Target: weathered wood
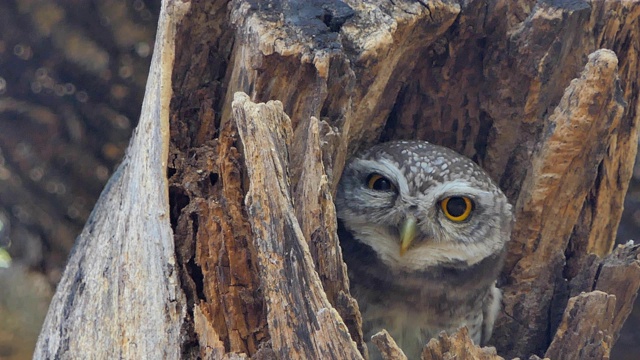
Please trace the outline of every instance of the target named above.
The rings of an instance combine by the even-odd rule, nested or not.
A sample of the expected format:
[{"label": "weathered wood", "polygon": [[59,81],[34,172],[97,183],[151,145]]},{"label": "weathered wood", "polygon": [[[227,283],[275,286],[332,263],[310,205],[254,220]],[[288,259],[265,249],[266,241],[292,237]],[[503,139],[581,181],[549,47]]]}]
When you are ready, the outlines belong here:
[{"label": "weathered wood", "polygon": [[331,192],[331,187],[325,170],[320,131],[322,127],[327,134],[329,126],[325,121],[320,122],[314,117],[310,117],[307,121],[301,120],[294,138],[296,142],[292,144],[291,161],[290,165],[293,200],[296,216],[301,227],[304,237],[308,243],[316,269],[322,281],[324,291],[331,303],[337,310],[345,322],[353,339],[363,354],[366,350],[361,328],[361,320],[356,301],[349,294],[349,284],[346,266],[342,260],[342,255],[337,235],[336,213]]},{"label": "weathered wood", "polygon": [[608,359],[613,340],[611,332],[612,320],[615,311],[616,297],[600,291],[584,293],[570,299],[565,310],[564,316],[552,342],[546,352],[545,357],[556,359],[578,360],[585,359]]},{"label": "weathered wood", "polygon": [[579,78],[571,82],[562,99],[546,123],[539,149],[532,157],[532,166],[523,183],[521,193],[515,208],[517,221],[514,228],[505,270],[509,275],[504,295],[505,313],[511,315],[500,323],[501,329],[513,336],[524,339],[521,344],[512,344],[518,348],[529,348],[533,342],[542,349],[547,341],[550,309],[555,293],[558,289],[565,257],[564,253],[574,226],[578,220],[584,201],[597,176],[597,169],[603,160],[612,134],[617,129],[624,110],[617,78],[617,58],[611,51],[601,50],[591,55],[584,70]]},{"label": "weathered wood", "polygon": [[164,6],[159,23],[159,29],[141,117],[124,160],[109,182],[77,242],[50,306],[34,355],[35,359],[108,358],[179,358],[181,351],[181,330],[185,314],[185,297],[179,286],[174,250],[174,243],[169,221],[166,172],[169,137],[169,102],[172,94],[170,84],[174,55],[173,48],[176,24],[189,6],[178,2]]},{"label": "weathered wood", "polygon": [[198,306],[194,308],[193,316],[194,328],[198,336],[200,347],[200,359],[211,359],[232,360],[249,359],[248,355],[227,352],[224,345],[214,327],[209,322],[207,316],[206,318]]},{"label": "weathered wood", "polygon": [[[396,97],[404,81],[419,62],[415,52],[430,45],[450,27],[460,10],[460,5],[438,0],[427,3],[403,1],[392,4],[382,1],[376,2],[348,1],[310,2],[293,0],[284,2],[274,2],[271,7],[258,10],[243,1],[232,1],[231,22],[236,28],[235,43],[230,59],[232,63],[225,99],[222,104],[222,121],[229,119],[231,98],[236,91],[243,91],[257,101],[282,100],[285,111],[292,119],[293,127],[297,128],[297,122],[312,116],[325,120],[335,129],[340,141],[329,144],[323,150],[332,161],[326,164],[329,180],[334,190],[348,153],[375,141],[394,105]],[[287,74],[275,77],[271,74]]]},{"label": "weathered wood", "polygon": [[597,276],[593,290],[599,290],[616,296],[616,306],[611,331],[612,336],[614,343],[618,338],[624,322],[630,314],[637,295],[640,288],[640,245],[634,245],[628,244],[618,246],[613,253],[605,257],[598,268]]},{"label": "weathered wood", "polygon": [[618,245],[612,253],[602,258],[592,255],[585,260],[582,271],[569,282],[566,298],[575,297],[584,292],[591,292],[597,290],[615,296],[616,300],[615,309],[610,319],[611,325],[609,333],[613,344],[617,340],[624,321],[630,314],[640,287],[640,245],[629,244]]},{"label": "weathered wood", "polygon": [[283,111],[282,103],[253,104],[245,93],[237,93],[233,102],[233,115],[239,131],[249,182],[245,202],[253,236],[253,242],[257,255],[257,266],[260,276],[267,309],[267,320],[270,331],[271,345],[279,359],[358,359],[362,358],[343,321],[328,300],[314,266],[306,240],[295,216],[288,173],[290,144],[292,135],[291,121]]},{"label": "weathered wood", "polygon": [[450,335],[443,333],[436,339],[432,339],[425,347],[422,354],[422,360],[458,359],[493,360],[503,360],[503,358],[497,355],[495,347],[481,347],[474,345],[465,326],[454,334]]},{"label": "weathered wood", "polygon": [[407,360],[407,358],[403,351],[398,346],[394,340],[386,330],[382,330],[382,331],[372,336],[371,340],[381,353],[384,360]]}]

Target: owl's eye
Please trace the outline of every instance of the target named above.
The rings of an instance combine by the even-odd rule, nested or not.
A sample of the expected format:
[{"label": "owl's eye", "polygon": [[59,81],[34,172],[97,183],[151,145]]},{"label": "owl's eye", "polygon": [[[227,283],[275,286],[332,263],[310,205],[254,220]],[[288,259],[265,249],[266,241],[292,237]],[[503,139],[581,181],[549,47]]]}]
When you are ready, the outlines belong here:
[{"label": "owl's eye", "polygon": [[474,205],[471,199],[461,196],[452,196],[444,199],[439,203],[445,216],[450,220],[456,222],[460,222],[466,220],[472,212]]},{"label": "owl's eye", "polygon": [[373,190],[380,191],[395,191],[395,187],[391,181],[383,176],[375,173],[371,173],[367,178],[367,184],[368,188]]}]

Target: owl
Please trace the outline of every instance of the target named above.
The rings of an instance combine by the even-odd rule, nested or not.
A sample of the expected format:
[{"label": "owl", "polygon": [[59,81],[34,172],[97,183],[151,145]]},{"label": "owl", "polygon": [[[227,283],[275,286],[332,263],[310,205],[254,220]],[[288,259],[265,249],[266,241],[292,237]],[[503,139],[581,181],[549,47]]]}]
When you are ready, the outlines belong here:
[{"label": "owl", "polygon": [[[362,314],[365,339],[383,329],[387,330],[410,359],[419,359],[424,345],[442,331],[451,333],[466,325],[475,344],[485,344],[491,336],[495,319],[501,307],[501,292],[496,286],[496,280],[502,267],[506,244],[510,237],[513,220],[512,208],[504,194],[481,168],[469,159],[449,149],[422,141],[394,141],[377,145],[353,157],[347,164],[339,184],[335,202],[338,217],[340,242],[348,269],[352,294],[358,302]],[[371,359],[377,359],[381,355],[368,344]]]}]

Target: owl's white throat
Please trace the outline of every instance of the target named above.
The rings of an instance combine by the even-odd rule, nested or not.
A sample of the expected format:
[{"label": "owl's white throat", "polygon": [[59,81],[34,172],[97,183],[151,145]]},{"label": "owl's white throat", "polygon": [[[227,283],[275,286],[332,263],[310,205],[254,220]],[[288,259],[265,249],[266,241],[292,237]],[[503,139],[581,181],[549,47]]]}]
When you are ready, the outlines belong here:
[{"label": "owl's white throat", "polygon": [[486,244],[464,243],[445,241],[436,241],[431,237],[420,232],[415,235],[415,239],[410,247],[401,256],[401,241],[399,231],[390,229],[386,226],[368,223],[351,224],[347,221],[345,224],[357,240],[371,247],[379,257],[382,262],[393,269],[409,271],[418,271],[433,266],[440,266],[448,264],[464,264],[471,266],[499,251],[498,247]]}]

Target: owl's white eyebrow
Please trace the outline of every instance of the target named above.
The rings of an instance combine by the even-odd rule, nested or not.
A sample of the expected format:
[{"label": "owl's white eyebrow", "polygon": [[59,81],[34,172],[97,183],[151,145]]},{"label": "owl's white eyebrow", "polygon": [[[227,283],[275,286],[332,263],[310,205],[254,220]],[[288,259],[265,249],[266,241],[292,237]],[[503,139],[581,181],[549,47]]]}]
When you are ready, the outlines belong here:
[{"label": "owl's white eyebrow", "polygon": [[401,194],[407,194],[409,191],[408,184],[405,178],[400,170],[395,163],[387,159],[380,159],[376,161],[366,160],[358,160],[357,163],[358,167],[362,170],[368,171],[370,173],[374,172],[384,176],[393,181]]},{"label": "owl's white eyebrow", "polygon": [[478,189],[478,187],[473,185],[465,180],[457,179],[444,184],[440,184],[435,186],[431,189],[431,192],[439,197],[443,197],[457,195],[466,195],[471,196],[477,198],[480,202],[484,203],[491,202],[491,193],[484,190]]}]

